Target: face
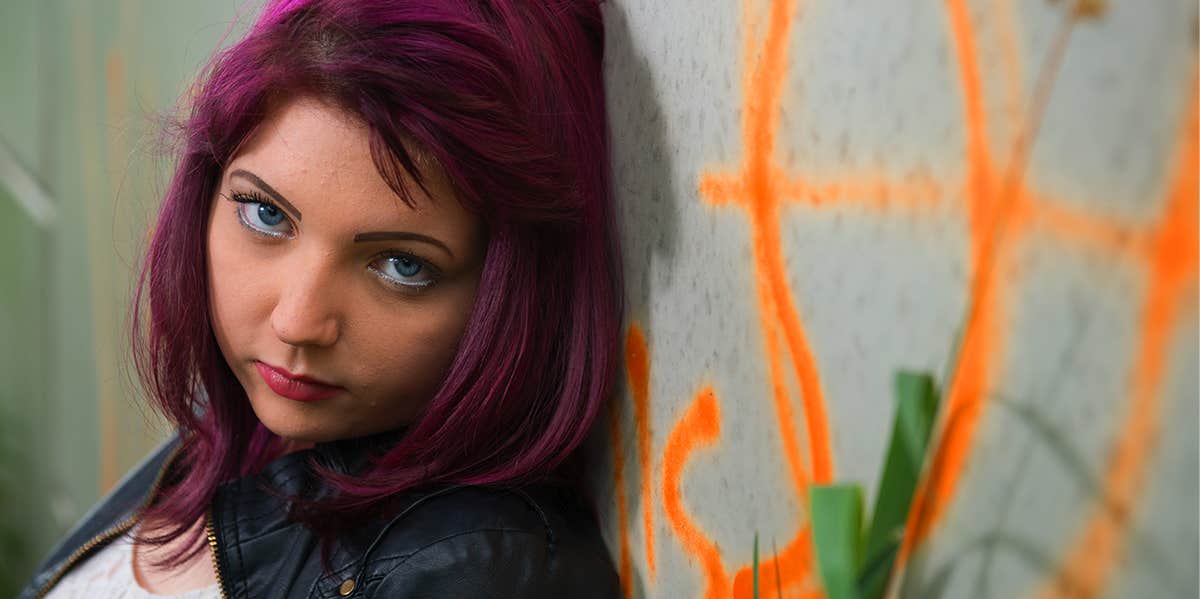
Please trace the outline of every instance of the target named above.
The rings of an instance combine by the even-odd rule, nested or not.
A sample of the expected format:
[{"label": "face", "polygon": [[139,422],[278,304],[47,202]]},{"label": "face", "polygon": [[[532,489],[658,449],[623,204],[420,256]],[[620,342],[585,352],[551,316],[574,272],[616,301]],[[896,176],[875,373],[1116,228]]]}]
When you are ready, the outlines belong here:
[{"label": "face", "polygon": [[413,186],[416,209],[406,206],[377,172],[370,156],[367,127],[349,114],[314,99],[300,98],[281,107],[264,123],[225,170],[209,216],[207,254],[212,325],[222,353],[245,390],[256,416],[273,432],[290,440],[316,442],[351,438],[391,430],[411,422],[436,391],[453,358],[473,304],[483,259],[480,221],[461,206],[438,168],[423,171],[429,196]]}]

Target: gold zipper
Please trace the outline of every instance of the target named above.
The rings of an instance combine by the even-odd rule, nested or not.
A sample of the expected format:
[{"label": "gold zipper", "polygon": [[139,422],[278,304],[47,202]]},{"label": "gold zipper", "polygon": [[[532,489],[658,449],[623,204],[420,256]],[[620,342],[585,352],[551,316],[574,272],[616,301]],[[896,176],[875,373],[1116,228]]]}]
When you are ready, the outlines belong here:
[{"label": "gold zipper", "polygon": [[[124,520],[92,538],[73,552],[46,585],[45,585],[34,595],[34,599],[43,599],[49,592],[80,560],[88,555],[97,547],[111,541],[118,536],[128,531],[136,522],[140,514],[149,504],[153,499],[164,476],[180,453],[184,445],[182,441],[168,457],[153,483],[148,494],[141,504]],[[224,598],[224,590],[222,586],[222,595]]]},{"label": "gold zipper", "polygon": [[136,514],[130,516],[115,526],[111,527],[81,546],[69,556],[66,563],[34,597],[34,599],[42,599],[78,561],[100,545],[108,542],[129,530],[136,521]]},{"label": "gold zipper", "polygon": [[206,518],[205,529],[209,548],[211,553],[213,568],[217,580],[218,586],[222,599],[228,599],[228,597],[220,568],[219,555],[219,547],[215,532],[212,514],[211,504],[206,513]]}]

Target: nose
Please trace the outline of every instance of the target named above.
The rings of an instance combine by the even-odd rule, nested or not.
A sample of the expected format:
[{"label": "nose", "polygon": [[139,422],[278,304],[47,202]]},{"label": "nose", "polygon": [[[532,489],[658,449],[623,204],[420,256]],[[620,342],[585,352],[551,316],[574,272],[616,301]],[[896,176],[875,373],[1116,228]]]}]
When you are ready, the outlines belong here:
[{"label": "nose", "polygon": [[271,313],[270,322],[275,333],[280,340],[292,346],[328,347],[337,342],[341,331],[340,319],[336,305],[338,297],[333,279],[330,273],[314,268],[309,263],[308,268],[293,270],[291,274],[283,275],[276,304]]}]

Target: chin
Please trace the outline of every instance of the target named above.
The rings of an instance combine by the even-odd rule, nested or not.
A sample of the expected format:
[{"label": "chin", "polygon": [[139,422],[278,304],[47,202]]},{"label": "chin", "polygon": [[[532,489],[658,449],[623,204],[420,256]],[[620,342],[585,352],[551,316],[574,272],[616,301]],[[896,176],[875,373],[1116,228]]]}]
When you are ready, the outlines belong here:
[{"label": "chin", "polygon": [[[410,425],[417,417],[415,407],[408,406],[403,414],[398,414],[399,409],[383,414],[373,411],[364,412],[353,409],[360,403],[349,397],[339,397],[323,401],[311,402],[301,402],[282,397],[269,390],[255,390],[259,393],[250,395],[251,408],[261,423],[274,434],[284,439],[304,443],[319,443],[364,437]],[[355,419],[346,419],[351,414],[357,415]]]},{"label": "chin", "polygon": [[277,436],[289,441],[308,444],[335,441],[345,437],[337,432],[291,423],[276,423],[260,417],[265,427]]},{"label": "chin", "polygon": [[319,443],[337,440],[355,435],[350,432],[331,425],[329,417],[307,405],[283,398],[273,397],[252,399],[250,403],[255,414],[261,423],[274,434],[286,440],[307,443]]}]

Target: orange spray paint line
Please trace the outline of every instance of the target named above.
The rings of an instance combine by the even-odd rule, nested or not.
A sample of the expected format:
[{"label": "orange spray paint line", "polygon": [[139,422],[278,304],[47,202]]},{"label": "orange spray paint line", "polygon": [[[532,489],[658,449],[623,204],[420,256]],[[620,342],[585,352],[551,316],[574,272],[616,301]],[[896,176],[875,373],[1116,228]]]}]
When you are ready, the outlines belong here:
[{"label": "orange spray paint line", "polygon": [[[824,597],[819,577],[815,575],[811,565],[815,563],[810,526],[806,524],[796,538],[775,555],[759,564],[759,599],[820,599]],[[739,570],[734,576],[732,596],[736,599],[753,599],[753,565]]]},{"label": "orange spray paint line", "polygon": [[[760,588],[782,587],[785,597],[822,597],[818,583],[814,582],[813,573],[814,556],[812,552],[811,531],[806,523],[786,546],[783,551],[759,562]],[[777,420],[782,423],[794,422],[783,374],[778,337],[774,327],[767,319],[770,312],[764,311],[762,317],[769,366],[772,377],[772,393],[776,409]],[[798,496],[806,501],[808,484],[811,479],[800,460],[800,449],[793,427],[780,425],[784,450]],[[740,569],[734,576],[734,598],[748,599],[752,596],[753,564]]]},{"label": "orange spray paint line", "polygon": [[625,495],[624,456],[624,445],[621,433],[621,422],[619,405],[619,398],[613,398],[609,403],[608,422],[610,446],[613,452],[613,486],[617,507],[618,541],[618,572],[624,599],[631,599],[632,573],[628,521],[628,507]]},{"label": "orange spray paint line", "polygon": [[1062,598],[1089,599],[1102,594],[1112,571],[1118,565],[1135,504],[1142,494],[1148,466],[1157,443],[1163,407],[1161,391],[1171,333],[1185,311],[1195,314],[1193,307],[1182,300],[1196,282],[1200,236],[1197,232],[1200,156],[1197,129],[1200,125],[1197,110],[1199,100],[1195,79],[1189,88],[1193,91],[1174,166],[1176,170],[1163,215],[1148,255],[1150,278],[1146,302],[1142,312],[1140,338],[1131,384],[1131,397],[1124,424],[1116,439],[1104,477],[1103,492],[1104,500],[1090,509],[1090,515],[1081,532],[1075,539],[1054,576],[1038,595],[1040,599]]},{"label": "orange spray paint line", "polygon": [[704,599],[725,599],[729,593],[729,581],[723,565],[719,548],[694,522],[688,513],[681,496],[681,481],[685,465],[692,452],[702,446],[716,444],[720,429],[720,415],[718,402],[710,387],[700,391],[669,434],[663,457],[664,473],[662,490],[667,520],[683,546],[684,550],[701,564],[705,577]]},{"label": "orange spray paint line", "polygon": [[[744,155],[742,172],[732,176],[703,174],[700,183],[701,193],[713,204],[736,203],[745,208],[750,218],[760,322],[769,367],[771,391],[779,430],[795,493],[802,501],[813,478],[825,482],[832,480],[833,470],[827,421],[815,361],[808,346],[787,279],[777,208],[786,199],[782,189],[787,183],[769,163],[773,155],[782,90],[786,73],[786,48],[795,3],[785,0],[774,2],[770,7],[760,54],[752,40],[756,37],[759,21],[748,0],[743,5],[746,25],[743,130]],[[810,580],[812,561],[810,538],[803,527],[780,553],[761,562],[773,573],[778,572],[786,581],[775,580],[779,587],[798,588]],[[810,467],[804,463],[788,394],[779,337],[787,344],[801,393],[808,431]],[[744,567],[738,574],[742,589],[748,568]]]},{"label": "orange spray paint line", "polygon": [[1031,198],[1029,209],[1030,226],[1040,227],[1052,232],[1060,239],[1114,256],[1128,255],[1139,256],[1149,251],[1149,237],[1143,228],[1111,218],[1091,216],[1067,209],[1062,207],[1063,201],[1040,198]]},{"label": "orange spray paint line", "polygon": [[[978,269],[987,243],[983,243],[992,215],[993,178],[981,79],[977,65],[975,38],[966,6],[962,0],[946,0],[953,47],[958,58],[966,132],[967,180],[964,189],[967,199],[974,290],[967,300],[973,302],[965,323],[958,364],[951,382],[940,432],[934,444],[923,481],[915,490],[903,539],[894,568],[895,572],[902,573],[909,555],[927,535],[932,524],[952,495],[959,469],[965,461],[988,382],[988,360],[993,323],[991,319],[991,277]],[[895,597],[901,576],[895,576],[888,594]]]},{"label": "orange spray paint line", "polygon": [[[774,152],[780,102],[787,69],[786,51],[794,10],[794,2],[778,1],[771,5],[760,59],[747,69],[744,127],[745,160],[743,178],[746,195],[743,199],[751,219],[757,271],[760,282],[760,310],[765,335],[772,316],[782,331],[799,384],[809,437],[809,452],[814,479],[820,483],[832,480],[833,469],[826,415],[815,362],[804,334],[787,281],[786,263],[783,257],[778,210],[782,198],[771,175],[770,161]],[[777,388],[783,373],[777,371],[771,374]],[[793,421],[780,422],[781,427],[791,427]]]},{"label": "orange spray paint line", "polygon": [[[1000,333],[997,329],[1000,307],[996,278],[1002,247],[1013,236],[1019,235],[1027,220],[1020,217],[1025,200],[1023,180],[1031,146],[1039,128],[1054,80],[1059,70],[1075,17],[1069,12],[1039,75],[1029,117],[1018,134],[1009,163],[995,198],[970,198],[974,216],[978,210],[984,216],[972,220],[981,228],[973,228],[974,264],[962,360],[951,384],[949,415],[943,428],[944,441],[935,453],[932,483],[932,503],[924,503],[920,522],[914,532],[914,542],[919,543],[953,497],[961,471],[969,453],[975,430],[984,407],[990,382],[989,369],[992,359],[1000,350]],[[979,171],[993,170],[988,166],[982,166]]]},{"label": "orange spray paint line", "polygon": [[653,479],[651,455],[651,430],[649,412],[649,377],[650,367],[646,340],[640,328],[636,324],[631,326],[627,336],[625,349],[627,374],[634,403],[638,454],[641,479],[641,499],[647,568],[651,581],[655,578],[655,560],[652,512],[654,504],[653,495]]},{"label": "orange spray paint line", "polygon": [[962,350],[951,382],[946,414],[924,483],[917,489],[897,564],[897,572],[901,570],[911,552],[926,538],[953,498],[986,403],[992,358],[1002,352],[1002,341],[997,325],[1002,319],[996,278],[1002,246],[1025,229],[1029,221],[1024,175],[1029,155],[1065,53],[1067,40],[1078,17],[1072,10],[1068,12],[1040,71],[1028,117],[1016,137],[1010,159],[998,190],[992,175],[994,168],[987,153],[986,125],[973,34],[965,5],[959,0],[948,0],[947,5],[963,83],[968,145],[968,205],[970,209],[972,252],[972,280]]},{"label": "orange spray paint line", "polygon": [[[746,151],[744,179],[748,194],[745,198],[754,231],[756,263],[771,295],[776,318],[781,326],[801,389],[801,397],[806,417],[813,473],[816,482],[831,482],[833,475],[832,454],[825,410],[815,362],[803,331],[787,281],[787,273],[779,227],[778,207],[782,199],[771,176],[769,162],[773,155],[783,87],[787,70],[786,50],[795,11],[794,2],[779,0],[771,5],[761,57],[749,71],[744,122],[744,140]],[[769,311],[771,306],[760,298],[760,310]]]},{"label": "orange spray paint line", "polygon": [[776,169],[772,176],[779,194],[789,203],[799,203],[816,208],[836,204],[858,203],[872,210],[881,211],[894,207],[910,209],[930,208],[944,201],[947,195],[941,183],[923,173],[913,173],[898,181],[891,180],[884,172],[873,172],[849,173],[834,181],[826,182],[793,179],[781,169]]},{"label": "orange spray paint line", "polygon": [[[746,153],[742,172],[732,177],[712,174],[702,175],[700,191],[713,204],[736,203],[745,208],[750,216],[761,322],[765,338],[777,323],[786,342],[799,383],[809,432],[809,453],[815,478],[819,481],[831,481],[833,469],[827,421],[815,361],[810,350],[789,288],[779,229],[778,206],[783,200],[779,187],[783,182],[773,177],[769,161],[773,153],[779,105],[786,73],[786,43],[789,35],[794,2],[781,1],[771,4],[760,60],[755,60],[755,46],[747,45],[743,139]],[[796,463],[800,455],[788,449],[793,477],[799,496],[811,479],[804,466]],[[798,447],[793,419],[779,421],[785,447]],[[783,379],[782,369],[773,367],[771,375],[774,388],[781,388]],[[768,359],[778,363],[781,359],[778,349],[767,347]],[[790,412],[790,407],[779,406],[777,401],[777,415]]]},{"label": "orange spray paint line", "polygon": [[993,189],[993,168],[987,136],[987,126],[981,78],[977,64],[977,51],[975,45],[975,35],[963,0],[946,0],[955,52],[958,58],[966,132],[967,176],[966,191],[971,242],[971,262],[976,264],[982,251],[982,242],[992,216]]}]

